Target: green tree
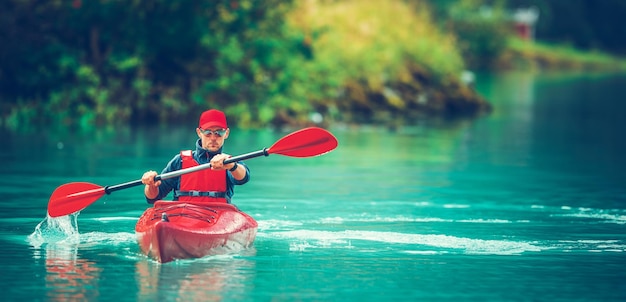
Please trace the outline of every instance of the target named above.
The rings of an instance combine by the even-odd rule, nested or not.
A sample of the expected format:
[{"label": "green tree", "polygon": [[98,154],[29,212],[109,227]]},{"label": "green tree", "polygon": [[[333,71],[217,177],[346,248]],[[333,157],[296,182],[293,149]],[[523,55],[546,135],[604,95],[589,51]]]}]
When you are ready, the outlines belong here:
[{"label": "green tree", "polygon": [[248,0],[190,1],[149,0],[126,1],[115,0],[46,2],[10,0],[0,4],[0,63],[1,113],[9,123],[18,124],[33,118],[41,123],[60,122],[64,124],[96,124],[135,121],[166,120],[194,114],[194,109],[218,106],[234,111],[248,124],[272,119],[271,114],[260,115],[258,107],[276,94],[283,92],[276,82],[288,67],[296,65],[289,60],[302,60],[302,36],[289,36],[283,25],[283,14],[290,8],[290,2],[277,0],[257,1]]}]

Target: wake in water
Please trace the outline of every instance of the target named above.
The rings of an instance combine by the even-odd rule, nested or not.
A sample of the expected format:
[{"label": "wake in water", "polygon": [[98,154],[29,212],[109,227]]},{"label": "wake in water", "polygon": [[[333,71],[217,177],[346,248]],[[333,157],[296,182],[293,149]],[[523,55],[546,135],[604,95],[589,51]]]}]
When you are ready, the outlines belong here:
[{"label": "wake in water", "polygon": [[[461,237],[445,234],[419,234],[419,227],[415,227],[413,233],[406,228],[402,231],[389,230],[388,226],[395,223],[400,226],[413,223],[426,227],[430,224],[447,224],[446,229],[466,228],[470,225],[494,225],[507,226],[512,230],[533,226],[535,222],[524,218],[512,220],[506,219],[446,219],[435,217],[417,218],[405,216],[383,217],[357,216],[359,217],[327,217],[303,221],[271,220],[259,221],[259,230],[258,237],[289,242],[290,251],[303,251],[311,249],[328,248],[334,249],[341,248],[363,251],[395,251],[412,254],[451,254],[484,255],[517,255],[530,252],[607,252],[614,253],[626,252],[626,243],[619,234],[600,239],[590,236],[584,237],[579,234],[571,236],[565,231],[560,239],[515,240],[515,235],[500,239],[495,239],[489,234],[490,239]],[[547,213],[546,217],[573,217],[578,219],[570,221],[571,226],[595,226],[607,224],[624,224],[623,210],[611,210],[595,211],[591,209],[581,209],[577,211],[566,210],[562,213]],[[373,225],[381,223],[381,230],[373,230]],[[477,231],[475,235],[479,237],[484,234]],[[488,229],[480,226],[477,230]],[[561,221],[554,221],[555,225]]]},{"label": "wake in water", "polygon": [[[435,250],[413,249],[406,250],[407,253],[449,253],[459,249],[465,254],[502,255],[514,255],[532,251],[541,251],[541,248],[530,243],[499,240],[487,240],[466,238],[444,235],[424,235],[393,232],[361,231],[353,230],[337,231],[299,230],[293,231],[274,232],[262,235],[270,238],[294,240],[304,240],[304,242],[291,242],[290,251],[302,251],[306,248],[347,246],[354,249],[353,241],[365,241],[383,243],[387,249],[389,244],[396,244],[424,246],[435,248]],[[362,247],[367,251],[381,245],[363,244]]]}]

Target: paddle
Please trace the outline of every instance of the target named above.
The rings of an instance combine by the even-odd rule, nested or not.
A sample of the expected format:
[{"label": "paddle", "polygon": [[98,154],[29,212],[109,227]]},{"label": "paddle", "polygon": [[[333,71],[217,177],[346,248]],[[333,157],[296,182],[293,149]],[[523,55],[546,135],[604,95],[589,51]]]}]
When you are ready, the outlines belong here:
[{"label": "paddle", "polygon": [[[315,127],[311,127],[296,131],[285,136],[278,140],[269,148],[265,148],[261,150],[229,158],[224,161],[224,164],[262,156],[268,156],[271,154],[277,154],[292,157],[309,157],[321,155],[331,151],[339,144],[336,139],[329,131]],[[95,184],[84,182],[77,182],[65,184],[58,187],[51,195],[48,205],[48,212],[49,216],[54,217],[65,216],[80,211],[88,206],[105,194],[109,194],[116,191],[141,185],[141,180],[137,180],[121,184],[103,187]],[[205,169],[210,168],[210,162],[197,166],[183,169],[162,174],[155,177],[155,181],[177,177],[181,175]]]}]

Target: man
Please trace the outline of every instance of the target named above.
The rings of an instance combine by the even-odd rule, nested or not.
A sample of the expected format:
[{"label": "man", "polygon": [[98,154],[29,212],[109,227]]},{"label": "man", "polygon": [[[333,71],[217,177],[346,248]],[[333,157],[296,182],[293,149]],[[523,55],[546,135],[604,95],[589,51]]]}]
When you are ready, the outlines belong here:
[{"label": "man", "polygon": [[154,178],[158,174],[154,171],[145,172],[142,177],[142,183],[145,184],[144,193],[149,204],[164,198],[170,191],[174,190],[174,200],[189,201],[224,202],[229,203],[234,193],[234,185],[244,185],[249,179],[249,168],[242,162],[224,164],[224,160],[232,156],[222,153],[223,146],[230,133],[224,112],[213,109],[202,112],[196,132],[199,138],[196,143],[196,151],[186,150],[173,157],[161,174],[211,162],[211,168],[181,175],[181,176],[155,182]]}]

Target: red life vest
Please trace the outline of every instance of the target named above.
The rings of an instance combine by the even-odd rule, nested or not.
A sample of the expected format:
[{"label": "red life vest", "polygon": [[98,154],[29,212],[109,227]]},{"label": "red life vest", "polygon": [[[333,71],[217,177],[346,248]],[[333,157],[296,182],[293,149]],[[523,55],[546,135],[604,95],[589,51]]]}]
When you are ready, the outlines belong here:
[{"label": "red life vest", "polygon": [[[180,189],[174,193],[179,201],[221,202],[230,203],[226,194],[227,188],[227,179],[226,170],[216,171],[209,169],[202,170],[182,175],[180,177]],[[185,150],[180,153],[183,169],[200,165],[193,157],[191,150]]]}]

